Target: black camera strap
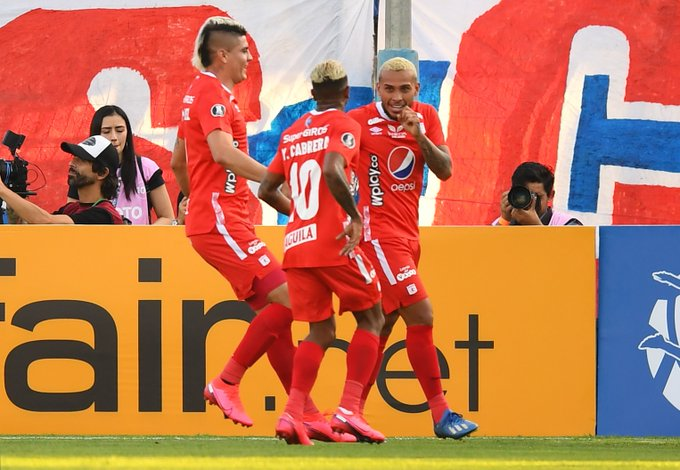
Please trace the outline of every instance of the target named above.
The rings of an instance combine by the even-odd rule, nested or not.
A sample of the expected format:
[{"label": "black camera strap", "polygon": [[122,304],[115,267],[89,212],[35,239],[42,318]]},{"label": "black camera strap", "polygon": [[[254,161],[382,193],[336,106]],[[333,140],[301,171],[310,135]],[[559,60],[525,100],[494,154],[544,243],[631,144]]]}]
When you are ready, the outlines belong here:
[{"label": "black camera strap", "polygon": [[551,207],[548,207],[545,212],[541,217],[540,215],[540,220],[543,225],[549,225],[553,215]]}]

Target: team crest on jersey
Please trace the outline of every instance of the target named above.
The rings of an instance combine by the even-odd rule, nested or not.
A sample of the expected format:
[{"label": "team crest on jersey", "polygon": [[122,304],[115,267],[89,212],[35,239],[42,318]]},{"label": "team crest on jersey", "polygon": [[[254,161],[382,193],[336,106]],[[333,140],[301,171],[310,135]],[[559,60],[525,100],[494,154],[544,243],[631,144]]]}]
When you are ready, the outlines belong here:
[{"label": "team crest on jersey", "polygon": [[355,147],[356,143],[353,134],[346,132],[341,136],[341,140],[342,142],[347,148],[352,149]]},{"label": "team crest on jersey", "polygon": [[388,169],[392,176],[397,179],[402,180],[409,178],[413,172],[416,160],[414,154],[410,148],[400,146],[393,149],[388,158]]},{"label": "team crest on jersey", "polygon": [[222,117],[224,116],[226,111],[226,107],[222,104],[216,104],[212,106],[210,110],[210,114],[214,117]]},{"label": "team crest on jersey", "polygon": [[304,123],[305,127],[309,128],[309,125],[310,127],[312,121],[312,117],[310,116],[308,116]]}]

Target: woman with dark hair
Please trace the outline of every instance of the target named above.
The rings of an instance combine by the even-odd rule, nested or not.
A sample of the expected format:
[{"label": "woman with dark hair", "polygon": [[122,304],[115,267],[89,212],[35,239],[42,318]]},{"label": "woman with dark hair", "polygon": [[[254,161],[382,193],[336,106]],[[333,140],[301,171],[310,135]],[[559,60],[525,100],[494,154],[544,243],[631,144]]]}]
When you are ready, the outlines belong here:
[{"label": "woman with dark hair", "polygon": [[[136,155],[133,142],[133,136],[129,119],[125,112],[119,106],[105,105],[97,110],[94,114],[90,125],[90,135],[100,134],[109,140],[118,153],[120,164],[118,172],[118,190],[113,202],[118,212],[133,225],[143,225],[151,223],[151,210],[155,211],[156,219],[154,224],[163,225],[177,224],[174,218],[173,207],[162,175],[162,171],[154,161],[146,157]],[[69,186],[68,201],[76,201],[78,196],[75,188]]]}]

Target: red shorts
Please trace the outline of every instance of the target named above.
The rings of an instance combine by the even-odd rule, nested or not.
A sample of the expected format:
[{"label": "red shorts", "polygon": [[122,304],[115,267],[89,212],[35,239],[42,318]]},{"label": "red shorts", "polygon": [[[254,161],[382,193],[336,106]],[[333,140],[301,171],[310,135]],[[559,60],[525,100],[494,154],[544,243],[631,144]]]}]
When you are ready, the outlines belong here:
[{"label": "red shorts", "polygon": [[357,312],[369,309],[380,301],[380,286],[374,270],[370,263],[359,250],[355,250],[356,255],[349,264],[338,266],[315,267],[305,268],[286,268],[286,274],[288,281],[290,301],[294,319],[298,321],[317,322],[325,320],[333,314],[332,299],[332,293],[336,294],[340,301],[340,312],[349,311]]},{"label": "red shorts", "polygon": [[361,243],[361,247],[375,267],[382,286],[382,302],[383,310],[389,314],[401,307],[409,306],[427,298],[428,296],[421,279],[417,272],[417,268],[420,256],[420,243],[416,240],[411,240],[392,238],[384,238]]},{"label": "red shorts", "polygon": [[197,253],[227,279],[238,299],[247,301],[253,309],[259,310],[268,303],[267,296],[273,289],[286,282],[285,276],[279,263],[263,242],[252,232],[241,229],[228,233],[228,226],[223,234],[216,232],[189,236],[189,240]]}]

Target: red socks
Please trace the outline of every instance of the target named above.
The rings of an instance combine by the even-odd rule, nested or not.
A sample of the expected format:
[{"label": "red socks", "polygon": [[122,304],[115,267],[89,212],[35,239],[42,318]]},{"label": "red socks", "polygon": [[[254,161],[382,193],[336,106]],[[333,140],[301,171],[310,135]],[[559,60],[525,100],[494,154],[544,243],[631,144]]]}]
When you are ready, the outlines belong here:
[{"label": "red socks", "polygon": [[280,380],[287,394],[289,393],[292,380],[292,372],[294,356],[297,348],[294,346],[290,327],[282,331],[278,338],[272,344],[267,351],[267,356],[270,363]]},{"label": "red socks", "polygon": [[380,336],[379,338],[378,353],[375,365],[368,382],[365,388],[364,387],[360,401],[360,406],[359,410],[362,414],[365,406],[366,401],[371,389],[375,383],[381,367],[384,355],[384,350],[387,342],[389,338],[388,336]]},{"label": "red socks", "polygon": [[436,351],[432,337],[432,326],[425,325],[407,326],[406,344],[407,348],[407,352],[411,365],[428,401],[435,422],[438,422],[448,406],[442,392],[441,377]]},{"label": "red socks", "polygon": [[438,423],[444,413],[449,407],[443,393],[439,393],[433,397],[428,399],[428,405],[431,411],[434,423]]},{"label": "red socks", "polygon": [[291,388],[287,404],[284,411],[288,413],[296,420],[302,420],[306,401],[317,377],[319,368],[325,352],[318,344],[310,341],[303,341],[300,344],[295,355]]},{"label": "red socks", "polygon": [[378,354],[379,340],[378,336],[363,329],[357,329],[354,334],[347,351],[347,376],[343,393],[340,402],[340,406],[354,412],[359,412],[362,394],[368,383],[374,371]]},{"label": "red socks", "polygon": [[[292,381],[292,373],[294,357],[297,349],[294,345],[290,328],[286,328],[274,342],[267,351],[267,355],[270,363],[278,376],[287,394],[289,395]],[[324,419],[312,399],[308,397],[304,406],[304,411],[305,421],[308,416],[312,421]]]},{"label": "red socks", "polygon": [[[220,375],[223,380],[229,383],[235,384],[239,383],[246,369],[252,366],[272,345],[286,329],[290,335],[290,326],[292,322],[292,313],[290,309],[279,304],[272,303],[259,312],[251,323],[241,341],[234,352],[232,357]],[[285,357],[276,365],[272,364],[279,375],[279,364],[285,378]],[[292,348],[292,340],[290,343]]]}]

